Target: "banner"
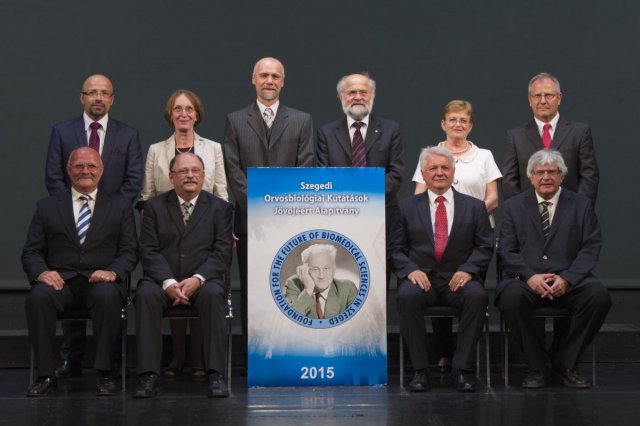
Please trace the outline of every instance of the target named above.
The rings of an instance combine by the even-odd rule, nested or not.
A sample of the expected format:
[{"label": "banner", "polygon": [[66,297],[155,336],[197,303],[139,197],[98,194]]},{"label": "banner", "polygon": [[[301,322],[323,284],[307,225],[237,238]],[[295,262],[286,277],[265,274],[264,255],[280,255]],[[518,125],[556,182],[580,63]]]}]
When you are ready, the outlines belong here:
[{"label": "banner", "polygon": [[385,238],[385,189],[383,168],[248,168],[248,386],[280,386],[385,385],[387,381]]}]

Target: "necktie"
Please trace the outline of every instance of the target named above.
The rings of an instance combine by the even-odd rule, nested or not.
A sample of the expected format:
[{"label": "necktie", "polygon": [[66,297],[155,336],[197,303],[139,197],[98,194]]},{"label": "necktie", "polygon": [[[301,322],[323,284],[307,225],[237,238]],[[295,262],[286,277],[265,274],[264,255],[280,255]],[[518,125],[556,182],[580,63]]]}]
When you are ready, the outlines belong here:
[{"label": "necktie", "polygon": [[542,229],[545,240],[548,238],[550,231],[550,217],[548,207],[552,203],[547,201],[543,201],[539,204],[542,206],[541,215]]},{"label": "necktie", "polygon": [[182,209],[183,219],[185,226],[187,225],[191,214],[191,211],[192,203],[191,203],[187,201],[182,204]]},{"label": "necktie", "polygon": [[443,196],[439,196],[435,199],[438,204],[435,216],[435,239],[434,256],[437,262],[441,261],[443,254],[445,250],[448,238],[448,225],[446,209],[444,203],[445,199]]},{"label": "necktie", "polygon": [[365,146],[362,134],[360,130],[363,125],[364,127],[364,122],[354,122],[352,126],[355,128],[352,144],[352,167],[366,167],[367,165],[365,153]]},{"label": "necktie", "polygon": [[315,294],[316,298],[316,312],[319,319],[323,319],[324,317],[324,315],[322,309],[321,300],[320,302],[321,297],[322,297],[320,293],[317,293]]},{"label": "necktie", "polygon": [[271,128],[273,123],[274,117],[275,115],[273,111],[270,107],[268,107],[264,110],[263,114],[264,120],[268,128]]},{"label": "necktie", "polygon": [[542,139],[543,145],[545,149],[550,149],[552,141],[550,133],[551,125],[552,124],[546,123],[548,124],[544,124],[543,129]]},{"label": "necktie", "polygon": [[76,228],[80,243],[83,244],[86,238],[87,233],[90,226],[91,216],[91,211],[88,203],[91,198],[88,196],[82,195],[78,198],[83,201],[83,203],[80,209],[78,216],[77,224]]},{"label": "necktie", "polygon": [[90,125],[91,131],[89,139],[89,146],[99,152],[100,150],[100,140],[98,132],[99,129],[102,128],[101,124],[97,122],[92,122]]}]

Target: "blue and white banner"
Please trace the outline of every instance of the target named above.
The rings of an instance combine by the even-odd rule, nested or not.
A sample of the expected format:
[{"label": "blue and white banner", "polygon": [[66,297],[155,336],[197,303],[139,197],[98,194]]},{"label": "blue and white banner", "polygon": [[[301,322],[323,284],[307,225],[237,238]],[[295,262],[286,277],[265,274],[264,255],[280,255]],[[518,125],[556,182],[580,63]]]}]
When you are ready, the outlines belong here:
[{"label": "blue and white banner", "polygon": [[276,386],[387,385],[385,237],[385,189],[383,168],[249,168],[248,175],[248,386]]}]

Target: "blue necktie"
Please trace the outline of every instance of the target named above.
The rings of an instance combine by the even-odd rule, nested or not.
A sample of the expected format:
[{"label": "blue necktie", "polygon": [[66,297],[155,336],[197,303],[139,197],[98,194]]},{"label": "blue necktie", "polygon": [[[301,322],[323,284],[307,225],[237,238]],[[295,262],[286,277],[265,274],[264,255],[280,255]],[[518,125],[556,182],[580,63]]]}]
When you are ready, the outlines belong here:
[{"label": "blue necktie", "polygon": [[92,199],[88,196],[83,195],[78,198],[83,201],[83,203],[80,209],[79,213],[76,227],[80,243],[83,244],[85,240],[88,230],[90,226],[91,216],[91,211],[89,207],[89,200]]}]

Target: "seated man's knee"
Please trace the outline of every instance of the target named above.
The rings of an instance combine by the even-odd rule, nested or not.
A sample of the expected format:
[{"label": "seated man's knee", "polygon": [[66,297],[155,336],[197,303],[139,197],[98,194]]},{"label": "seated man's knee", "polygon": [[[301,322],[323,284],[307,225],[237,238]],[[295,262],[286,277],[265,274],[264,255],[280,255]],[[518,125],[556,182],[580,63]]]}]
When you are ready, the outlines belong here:
[{"label": "seated man's knee", "polygon": [[54,294],[56,290],[52,287],[48,285],[41,283],[37,283],[32,286],[30,291],[27,296],[25,303],[28,308],[45,305],[53,302]]}]

